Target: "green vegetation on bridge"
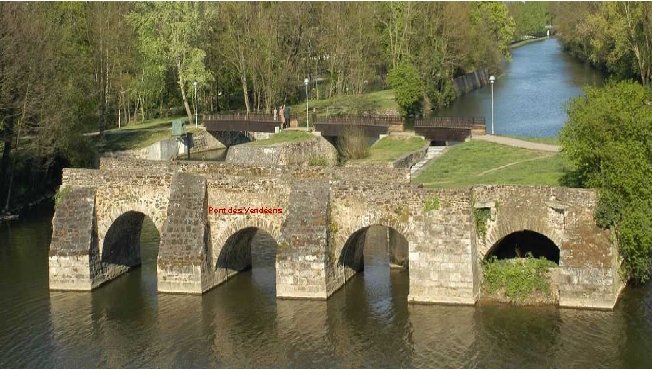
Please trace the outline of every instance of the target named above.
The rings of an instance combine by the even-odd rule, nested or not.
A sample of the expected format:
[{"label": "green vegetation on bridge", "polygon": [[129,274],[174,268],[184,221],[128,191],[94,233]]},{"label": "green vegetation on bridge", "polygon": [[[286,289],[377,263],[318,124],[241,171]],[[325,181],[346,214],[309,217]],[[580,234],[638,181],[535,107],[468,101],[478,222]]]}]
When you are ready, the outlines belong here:
[{"label": "green vegetation on bridge", "polygon": [[448,188],[484,184],[552,185],[550,186],[559,186],[565,173],[570,170],[570,165],[560,154],[513,147],[481,141],[472,141],[451,147],[442,157],[431,162],[414,181],[428,186]]}]

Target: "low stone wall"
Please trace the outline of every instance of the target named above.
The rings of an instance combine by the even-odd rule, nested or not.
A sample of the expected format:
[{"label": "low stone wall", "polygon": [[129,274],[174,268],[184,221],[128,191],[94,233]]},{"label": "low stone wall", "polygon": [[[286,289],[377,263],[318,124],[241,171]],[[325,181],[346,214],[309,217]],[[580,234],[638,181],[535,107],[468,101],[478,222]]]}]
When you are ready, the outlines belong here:
[{"label": "low stone wall", "polygon": [[404,155],[392,163],[392,166],[396,168],[410,168],[420,161],[424,159],[427,153],[428,148],[430,144],[429,142],[426,142],[423,147],[413,152]]},{"label": "low stone wall", "polygon": [[319,165],[333,166],[337,164],[337,150],[327,140],[320,136],[297,142],[280,143],[267,146],[249,144],[234,146],[230,148],[227,154],[226,162],[233,164],[274,166],[301,165],[309,165],[311,160],[318,160],[323,162]]}]

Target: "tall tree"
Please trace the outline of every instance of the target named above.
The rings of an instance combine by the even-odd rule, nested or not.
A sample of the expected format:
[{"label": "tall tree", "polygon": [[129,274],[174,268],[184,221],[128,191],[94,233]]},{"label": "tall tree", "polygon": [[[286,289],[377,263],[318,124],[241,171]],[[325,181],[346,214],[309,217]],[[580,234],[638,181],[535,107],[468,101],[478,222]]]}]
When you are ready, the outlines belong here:
[{"label": "tall tree", "polygon": [[139,51],[152,63],[146,66],[153,69],[150,73],[164,74],[169,67],[174,70],[182,100],[188,118],[191,122],[193,113],[188,102],[188,94],[192,88],[194,82],[204,85],[213,77],[205,67],[204,60],[206,53],[199,45],[201,32],[204,28],[204,17],[201,11],[201,4],[191,3],[163,2],[159,3],[138,3],[135,10],[128,17],[136,29],[139,39]]}]

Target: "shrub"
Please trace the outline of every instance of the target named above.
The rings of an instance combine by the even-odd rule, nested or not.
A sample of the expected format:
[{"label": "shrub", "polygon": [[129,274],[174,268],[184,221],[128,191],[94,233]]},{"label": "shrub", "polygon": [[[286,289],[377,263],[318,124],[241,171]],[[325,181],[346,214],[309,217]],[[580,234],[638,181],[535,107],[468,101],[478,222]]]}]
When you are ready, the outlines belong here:
[{"label": "shrub", "polygon": [[360,159],[368,157],[370,154],[368,140],[364,133],[364,131],[361,127],[351,126],[347,126],[342,130],[342,135],[338,137],[337,147],[340,158],[344,161],[354,159]]},{"label": "shrub", "polygon": [[413,116],[420,112],[421,108],[421,102],[424,95],[424,85],[417,69],[414,65],[408,62],[402,62],[390,71],[388,75],[388,81],[390,86],[394,89],[395,97],[403,116]]},{"label": "shrub", "polygon": [[576,170],[568,175],[565,181],[584,187],[593,187],[599,189],[599,201],[595,216],[597,224],[603,227],[614,228],[618,239],[619,254],[623,259],[621,271],[624,278],[644,282],[650,278],[650,267],[652,263],[652,219],[648,213],[652,205],[652,106],[648,105],[652,98],[651,90],[635,82],[611,82],[601,88],[587,88],[585,96],[575,98],[568,107],[569,119],[559,135],[563,153],[575,164]]},{"label": "shrub", "polygon": [[484,281],[483,285],[483,289],[490,294],[503,294],[512,302],[519,303],[536,293],[541,293],[547,295],[551,293],[548,275],[548,268],[557,266],[555,263],[544,258],[534,259],[530,254],[527,258],[522,258],[498,260],[494,257],[482,263]]}]

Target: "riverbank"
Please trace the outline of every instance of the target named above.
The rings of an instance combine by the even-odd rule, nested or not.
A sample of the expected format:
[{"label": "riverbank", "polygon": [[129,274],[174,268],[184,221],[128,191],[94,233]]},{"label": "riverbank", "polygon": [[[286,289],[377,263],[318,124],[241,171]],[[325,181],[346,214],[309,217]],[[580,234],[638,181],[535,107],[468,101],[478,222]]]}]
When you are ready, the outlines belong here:
[{"label": "riverbank", "polygon": [[509,45],[510,49],[513,49],[518,48],[525,45],[536,42],[543,41],[550,38],[550,37],[545,36],[543,37],[539,37],[520,41],[513,43]]}]

